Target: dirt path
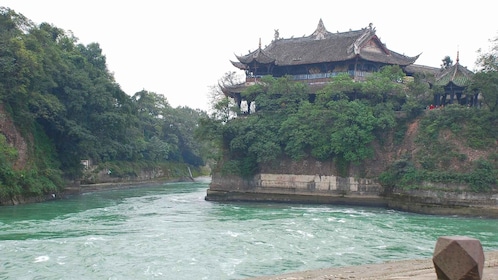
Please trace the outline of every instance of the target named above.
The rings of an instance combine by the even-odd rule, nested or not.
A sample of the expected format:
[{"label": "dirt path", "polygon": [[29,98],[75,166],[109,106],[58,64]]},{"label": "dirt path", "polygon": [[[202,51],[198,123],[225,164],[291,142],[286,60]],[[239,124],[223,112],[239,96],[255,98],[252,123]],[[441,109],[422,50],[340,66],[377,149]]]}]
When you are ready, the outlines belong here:
[{"label": "dirt path", "polygon": [[[372,280],[392,280],[396,279],[427,280],[436,280],[436,275],[435,270],[431,259],[425,259],[421,260],[415,260],[397,261],[378,264],[355,266],[344,267],[323,269],[292,273],[275,276],[270,276],[251,278],[251,280],[326,280],[339,279]],[[498,250],[491,252],[485,252],[485,258],[484,275],[483,280],[494,280],[498,279]]]}]

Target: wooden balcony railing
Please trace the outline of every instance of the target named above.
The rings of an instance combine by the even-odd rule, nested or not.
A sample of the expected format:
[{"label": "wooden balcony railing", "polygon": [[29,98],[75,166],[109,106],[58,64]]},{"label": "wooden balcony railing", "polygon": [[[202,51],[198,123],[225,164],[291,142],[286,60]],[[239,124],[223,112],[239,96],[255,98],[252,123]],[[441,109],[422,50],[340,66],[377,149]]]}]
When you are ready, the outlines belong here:
[{"label": "wooden balcony railing", "polygon": [[[373,73],[370,72],[349,70],[351,71],[343,72],[318,73],[314,74],[307,74],[291,75],[292,79],[298,81],[306,81],[309,83],[316,81],[323,81],[330,78],[335,77],[341,74],[349,74],[353,79],[358,80],[363,80],[367,77]],[[259,75],[246,76],[246,82],[256,82],[263,76]]]}]

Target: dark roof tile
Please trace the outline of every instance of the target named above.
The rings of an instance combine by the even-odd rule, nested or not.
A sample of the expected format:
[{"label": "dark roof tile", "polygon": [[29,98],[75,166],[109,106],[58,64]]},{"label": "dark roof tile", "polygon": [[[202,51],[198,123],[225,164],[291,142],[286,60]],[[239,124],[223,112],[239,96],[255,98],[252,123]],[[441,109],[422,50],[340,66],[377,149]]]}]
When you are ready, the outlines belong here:
[{"label": "dark roof tile", "polygon": [[446,86],[451,82],[457,86],[464,87],[468,85],[474,73],[463,66],[457,61],[457,63],[445,69],[436,75],[435,81],[435,85]]},{"label": "dark roof tile", "polygon": [[400,65],[404,66],[414,63],[419,56],[409,57],[389,50],[385,46],[375,34],[375,28],[369,27],[359,30],[337,33],[327,32],[321,19],[317,28],[311,35],[298,38],[291,38],[285,39],[277,38],[269,45],[263,49],[260,48],[244,56],[237,56],[238,60],[244,64],[249,64],[255,61],[263,64],[268,63],[274,63],[279,66],[309,64],[344,61],[352,59],[358,56],[366,60],[383,63]]}]

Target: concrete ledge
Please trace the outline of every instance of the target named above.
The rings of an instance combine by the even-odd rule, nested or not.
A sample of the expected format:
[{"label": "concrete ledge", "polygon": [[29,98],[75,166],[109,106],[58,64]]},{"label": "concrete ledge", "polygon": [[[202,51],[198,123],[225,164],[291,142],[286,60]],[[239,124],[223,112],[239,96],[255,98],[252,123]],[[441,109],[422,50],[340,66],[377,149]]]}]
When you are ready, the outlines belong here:
[{"label": "concrete ledge", "polygon": [[[249,278],[252,280],[320,280],[345,279],[379,280],[396,279],[425,280],[433,280],[437,278],[434,266],[431,259],[423,259],[421,260],[410,260],[396,261],[377,264],[331,268],[291,273],[274,276],[268,276]],[[493,251],[489,252],[485,252],[485,260],[483,276],[483,280],[494,280],[498,279],[498,251]]]},{"label": "concrete ledge", "polygon": [[388,207],[387,201],[383,197],[372,195],[358,195],[350,194],[340,195],[313,193],[283,193],[271,192],[227,191],[207,189],[206,201],[220,201],[224,202],[229,201],[264,202],[275,202],[298,203],[323,204],[346,205],[350,205],[374,207]]},{"label": "concrete ledge", "polygon": [[388,207],[392,209],[397,210],[421,214],[438,215],[456,215],[470,217],[498,218],[498,204],[497,206],[482,204],[470,204],[466,205],[460,204],[447,204],[416,201],[411,201],[399,200],[395,197],[388,200]]}]

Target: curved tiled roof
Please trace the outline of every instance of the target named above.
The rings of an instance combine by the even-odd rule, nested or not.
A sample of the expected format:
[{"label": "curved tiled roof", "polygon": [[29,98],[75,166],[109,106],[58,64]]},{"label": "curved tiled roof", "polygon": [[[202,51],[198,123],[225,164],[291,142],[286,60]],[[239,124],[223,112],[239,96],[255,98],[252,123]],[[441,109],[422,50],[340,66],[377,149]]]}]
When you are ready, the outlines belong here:
[{"label": "curved tiled roof", "polygon": [[272,54],[267,54],[265,50],[261,49],[261,47],[258,48],[258,49],[250,54],[245,56],[237,57],[240,62],[244,64],[250,64],[256,62],[263,64],[269,64],[274,62],[275,60],[276,59],[272,57]]},{"label": "curved tiled roof", "polygon": [[418,56],[412,57],[405,56],[388,49],[386,47],[375,34],[375,29],[371,26],[359,30],[337,33],[333,33],[326,30],[321,19],[320,20],[317,28],[312,35],[298,38],[291,38],[285,39],[277,38],[269,45],[263,49],[260,48],[244,56],[236,56],[241,63],[246,65],[255,61],[262,64],[273,63],[279,66],[309,64],[344,61],[359,57],[369,61],[406,66],[415,62]]},{"label": "curved tiled roof", "polygon": [[420,73],[426,74],[434,76],[442,70],[440,68],[422,65],[417,64],[413,64],[405,67],[405,70],[406,72],[411,74]]},{"label": "curved tiled roof", "polygon": [[463,66],[459,64],[458,59],[456,64],[451,66],[437,74],[435,80],[435,85],[445,86],[452,83],[460,87],[464,87],[468,85],[474,73]]},{"label": "curved tiled roof", "polygon": [[240,62],[230,61],[232,64],[234,66],[242,70],[246,70],[249,68],[246,65]]}]

